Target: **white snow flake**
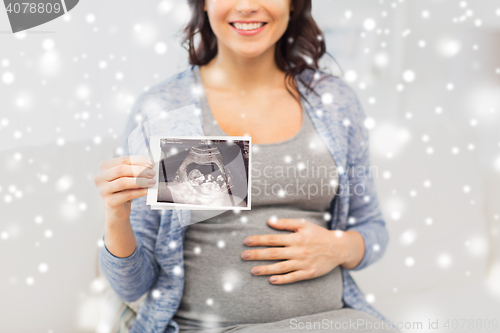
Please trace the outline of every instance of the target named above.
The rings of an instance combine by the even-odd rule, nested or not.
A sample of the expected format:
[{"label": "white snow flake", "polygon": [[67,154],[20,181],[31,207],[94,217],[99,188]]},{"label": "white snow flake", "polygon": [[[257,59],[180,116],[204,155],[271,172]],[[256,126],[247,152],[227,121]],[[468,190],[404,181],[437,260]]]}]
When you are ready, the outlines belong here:
[{"label": "white snow flake", "polygon": [[414,266],[415,262],[414,258],[412,257],[407,257],[405,260],[405,265],[409,267],[410,267]]}]

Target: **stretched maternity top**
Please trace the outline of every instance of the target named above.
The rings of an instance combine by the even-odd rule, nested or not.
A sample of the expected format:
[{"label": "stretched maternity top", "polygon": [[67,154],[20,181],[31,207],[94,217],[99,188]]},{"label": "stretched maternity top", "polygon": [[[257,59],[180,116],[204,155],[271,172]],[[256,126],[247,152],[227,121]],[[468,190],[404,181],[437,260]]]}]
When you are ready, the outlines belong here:
[{"label": "stretched maternity top", "polygon": [[[249,323],[265,323],[343,308],[343,284],[341,268],[337,267],[324,276],[282,285],[275,285],[269,282],[270,275],[255,276],[251,272],[252,267],[273,264],[283,260],[242,260],[241,253],[246,250],[268,248],[260,246],[246,246],[242,241],[251,235],[288,234],[295,231],[273,229],[266,221],[269,217],[284,218],[304,218],[328,230],[327,223],[330,219],[328,211],[338,185],[338,178],[333,158],[319,136],[302,103],[302,124],[298,134],[282,142],[266,144],[252,144],[252,167],[251,210],[231,211],[191,211],[192,224],[187,227],[183,244],[184,256],[185,284],[181,303],[173,319],[184,332]],[[201,95],[205,136],[227,136],[215,120],[204,95]],[[195,68],[196,79],[201,82],[197,68]]]}]

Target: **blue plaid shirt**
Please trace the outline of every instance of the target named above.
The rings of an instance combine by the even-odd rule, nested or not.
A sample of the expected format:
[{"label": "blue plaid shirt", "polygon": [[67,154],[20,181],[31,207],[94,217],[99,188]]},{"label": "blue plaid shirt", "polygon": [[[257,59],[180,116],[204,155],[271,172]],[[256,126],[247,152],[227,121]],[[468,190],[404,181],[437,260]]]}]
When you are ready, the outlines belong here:
[{"label": "blue plaid shirt", "polygon": [[[361,234],[365,243],[365,252],[361,262],[353,270],[360,270],[374,263],[383,256],[388,242],[388,235],[377,197],[374,181],[370,175],[369,144],[368,129],[363,125],[366,117],[355,91],[340,79],[319,71],[306,70],[296,78],[300,92],[307,98],[304,104],[316,129],[335,161],[339,175],[339,191],[332,201],[330,210],[331,218],[329,225],[330,230],[355,230]],[[100,268],[113,289],[122,300],[129,302],[137,301],[143,294],[148,293],[140,308],[131,332],[138,333],[179,332],[179,327],[172,318],[178,309],[184,289],[183,248],[184,233],[190,220],[190,210],[152,210],[146,203],[146,196],[133,200],[130,218],[137,242],[137,248],[130,257],[120,258],[112,255],[105,246],[101,247],[99,255]],[[166,112],[194,104],[197,108],[201,106],[193,70],[200,70],[195,65],[173,76],[142,93],[132,108],[125,130],[121,147],[124,155],[145,155],[135,148],[128,145],[128,135],[139,126],[138,119],[151,119],[161,112]],[[350,270],[342,268],[343,276],[343,300],[346,306],[362,311],[387,322],[388,320],[371,306],[349,273]],[[169,116],[167,125],[176,130],[179,136],[202,136],[202,130],[184,126],[182,120]],[[314,90],[309,92],[304,84],[312,79]]]}]

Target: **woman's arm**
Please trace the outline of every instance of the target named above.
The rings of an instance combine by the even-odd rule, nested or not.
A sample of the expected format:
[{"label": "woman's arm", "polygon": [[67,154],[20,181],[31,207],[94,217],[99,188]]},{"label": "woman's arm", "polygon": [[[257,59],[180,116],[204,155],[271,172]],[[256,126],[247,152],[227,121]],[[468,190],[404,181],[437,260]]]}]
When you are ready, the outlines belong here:
[{"label": "woman's arm", "polygon": [[356,267],[360,263],[363,258],[365,251],[365,247],[364,240],[362,236],[359,232],[355,231],[345,231],[343,235],[345,247],[345,259],[341,266],[347,269],[352,269]]},{"label": "woman's arm", "polygon": [[126,221],[114,221],[111,219],[107,218],[106,222],[104,238],[104,244],[110,253],[117,257],[124,258],[132,255],[136,248],[137,244],[136,240],[130,220],[130,218],[127,218]]},{"label": "woman's arm", "polygon": [[[160,219],[159,211],[152,210],[146,204],[146,196],[133,200],[131,210],[130,225],[134,235],[127,234],[128,238],[134,237],[136,244],[135,250],[128,257],[120,257],[110,252],[106,245],[107,234],[104,235],[105,244],[101,248],[99,254],[99,262],[101,270],[109,282],[112,288],[123,301],[130,302],[135,301],[151,288],[159,273],[159,266],[155,258],[154,251]],[[118,237],[118,234],[110,234],[108,238]],[[106,232],[109,232],[110,227],[106,227]],[[128,248],[125,252],[129,252]]]},{"label": "woman's arm", "polygon": [[[146,195],[132,200],[129,218],[125,221],[115,221],[106,216],[106,226],[103,238],[104,244],[99,251],[99,264],[102,272],[109,282],[112,288],[122,300],[129,302],[135,301],[151,288],[159,273],[159,266],[155,258],[154,251],[159,227],[161,220],[161,211],[152,210],[146,203]],[[128,137],[137,125],[136,117],[140,112],[146,98],[146,93],[143,93],[134,104],[122,136],[121,147],[124,156],[138,155],[138,149],[128,146]],[[164,218],[171,218],[171,214],[166,214]]]},{"label": "woman's arm", "polygon": [[[351,233],[352,243],[352,256],[354,257],[345,268],[353,270],[360,270],[376,262],[383,256],[389,239],[384,220],[378,201],[374,180],[378,173],[377,168],[370,164],[369,147],[369,130],[364,124],[366,115],[355,92],[346,85],[350,93],[349,97],[350,112],[352,128],[349,133],[349,150],[347,175],[349,179],[349,204],[348,219],[346,229],[347,233]],[[362,237],[364,245],[364,252],[359,262],[355,264],[360,257],[359,253],[361,248],[360,240],[354,232]]]}]

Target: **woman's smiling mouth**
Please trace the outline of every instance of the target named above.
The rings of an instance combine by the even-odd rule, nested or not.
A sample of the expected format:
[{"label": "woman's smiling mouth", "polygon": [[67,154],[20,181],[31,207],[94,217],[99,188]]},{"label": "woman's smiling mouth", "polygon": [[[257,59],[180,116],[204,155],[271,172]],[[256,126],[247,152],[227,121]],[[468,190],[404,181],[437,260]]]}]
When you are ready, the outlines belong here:
[{"label": "woman's smiling mouth", "polygon": [[250,36],[255,35],[259,33],[264,29],[267,24],[267,22],[256,22],[258,21],[250,22],[238,21],[234,21],[229,23],[233,30],[237,32],[239,34],[245,36]]},{"label": "woman's smiling mouth", "polygon": [[241,22],[231,22],[230,24],[238,30],[248,31],[255,30],[256,30],[268,23],[266,22],[251,22],[247,23]]}]

